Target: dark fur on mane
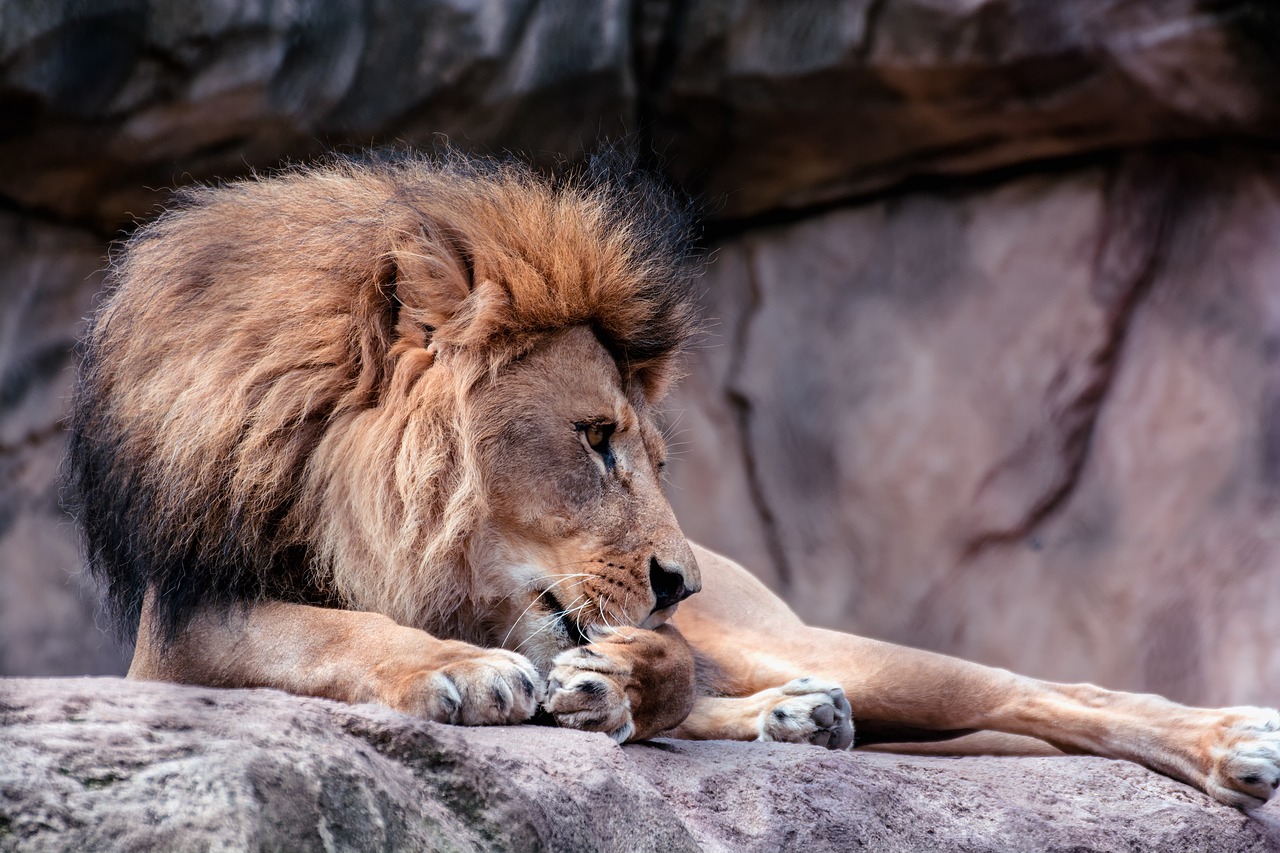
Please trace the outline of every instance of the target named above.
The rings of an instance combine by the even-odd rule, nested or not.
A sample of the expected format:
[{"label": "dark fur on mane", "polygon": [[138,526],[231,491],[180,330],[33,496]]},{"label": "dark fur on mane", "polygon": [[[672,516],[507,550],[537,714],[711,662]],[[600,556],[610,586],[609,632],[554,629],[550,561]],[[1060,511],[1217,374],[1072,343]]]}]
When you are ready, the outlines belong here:
[{"label": "dark fur on mane", "polygon": [[[632,397],[655,402],[672,378],[674,360],[696,331],[689,207],[623,156],[599,156],[557,178],[543,178],[518,163],[450,154],[350,157],[218,187],[186,190],[158,220],[142,228],[114,253],[108,291],[79,348],[81,367],[70,418],[67,500],[82,526],[90,571],[103,587],[121,638],[134,641],[145,592],[153,590],[157,638],[173,639],[195,611],[269,599],[341,606],[349,600],[313,536],[325,472],[307,470],[318,445],[353,411],[401,404],[408,360],[422,361],[426,342],[450,349],[478,383],[556,329],[587,323],[614,357]],[[432,505],[405,518],[436,518],[457,478],[444,470],[426,473]],[[482,284],[498,296],[483,304],[475,294]],[[375,468],[369,478],[392,476]]]}]

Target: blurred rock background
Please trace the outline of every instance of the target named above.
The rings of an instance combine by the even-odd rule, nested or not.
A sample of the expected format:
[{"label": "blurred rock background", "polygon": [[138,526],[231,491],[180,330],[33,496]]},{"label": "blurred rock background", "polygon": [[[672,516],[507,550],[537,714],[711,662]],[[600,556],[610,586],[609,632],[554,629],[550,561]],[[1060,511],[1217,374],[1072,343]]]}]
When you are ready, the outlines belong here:
[{"label": "blurred rock background", "polygon": [[435,144],[441,134],[465,149],[519,151],[545,165],[574,160],[601,139],[628,137],[703,202],[711,263],[703,285],[709,332],[669,410],[676,453],[669,492],[688,535],[745,562],[810,620],[1060,680],[1090,680],[1206,704],[1280,701],[1280,404],[1280,8],[1267,0],[544,0],[314,0],[186,3],[134,0],[0,0],[0,675],[123,672],[126,656],[98,626],[72,528],[58,508],[57,477],[74,342],[100,288],[107,248],[185,183],[232,178],[344,146]]}]

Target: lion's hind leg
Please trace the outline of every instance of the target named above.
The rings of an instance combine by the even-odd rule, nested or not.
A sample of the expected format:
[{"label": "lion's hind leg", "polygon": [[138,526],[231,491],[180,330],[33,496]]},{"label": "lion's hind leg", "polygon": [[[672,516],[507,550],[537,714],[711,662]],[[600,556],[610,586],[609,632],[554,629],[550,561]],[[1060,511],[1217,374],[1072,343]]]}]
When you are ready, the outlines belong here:
[{"label": "lion's hind leg", "polygon": [[840,750],[850,748],[854,739],[854,726],[850,705],[841,687],[834,683],[815,678],[805,677],[743,697],[699,697],[686,720],[670,733],[675,737],[689,739],[720,739],[810,744]]}]

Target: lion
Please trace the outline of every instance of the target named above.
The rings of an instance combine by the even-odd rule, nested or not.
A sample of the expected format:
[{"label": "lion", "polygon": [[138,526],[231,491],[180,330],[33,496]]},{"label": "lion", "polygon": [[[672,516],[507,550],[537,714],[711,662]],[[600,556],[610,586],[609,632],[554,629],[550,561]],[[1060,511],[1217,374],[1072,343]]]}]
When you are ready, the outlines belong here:
[{"label": "lion", "polygon": [[519,724],[538,717],[626,742],[659,736],[789,742],[837,749],[938,742],[987,731],[1061,751],[1127,759],[1189,783],[1225,803],[1249,809],[1267,802],[1280,783],[1280,714],[1263,708],[1202,709],[1083,684],[1053,684],[945,656],[806,625],[742,566],[687,541],[661,489],[665,449],[658,408],[699,328],[688,208],[649,177],[598,159],[566,177],[544,177],[514,162],[408,154],[332,161],[188,192],[113,255],[108,292],[85,337],[70,424],[69,481],[91,568],[134,655],[128,677],[224,687],[266,687],[353,703],[374,702],[429,720],[462,725]]}]

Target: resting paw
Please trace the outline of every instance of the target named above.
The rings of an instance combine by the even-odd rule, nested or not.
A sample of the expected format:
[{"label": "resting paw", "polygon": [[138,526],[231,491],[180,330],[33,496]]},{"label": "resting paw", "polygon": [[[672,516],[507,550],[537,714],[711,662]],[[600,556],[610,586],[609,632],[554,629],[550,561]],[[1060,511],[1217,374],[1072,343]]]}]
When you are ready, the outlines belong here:
[{"label": "resting paw", "polygon": [[521,723],[533,716],[543,696],[542,680],[533,663],[523,656],[506,650],[483,650],[475,656],[453,662],[438,669],[418,672],[408,677],[400,691],[400,701],[393,704],[400,710],[440,722],[472,726]]},{"label": "resting paw", "polygon": [[1245,809],[1257,808],[1273,797],[1280,786],[1280,714],[1276,710],[1250,707],[1223,709],[1216,742],[1210,746],[1211,767],[1206,787],[1207,792],[1219,801]]},{"label": "resting paw", "polygon": [[565,651],[555,658],[549,675],[546,708],[562,727],[605,733],[619,743],[627,741],[636,731],[626,687],[631,675],[631,667],[589,647],[580,647]]},{"label": "resting paw", "polygon": [[758,740],[766,741],[810,744],[840,750],[848,749],[853,744],[854,734],[851,707],[841,687],[833,683],[813,678],[801,678],[763,693],[773,702],[760,715],[758,723]]}]

